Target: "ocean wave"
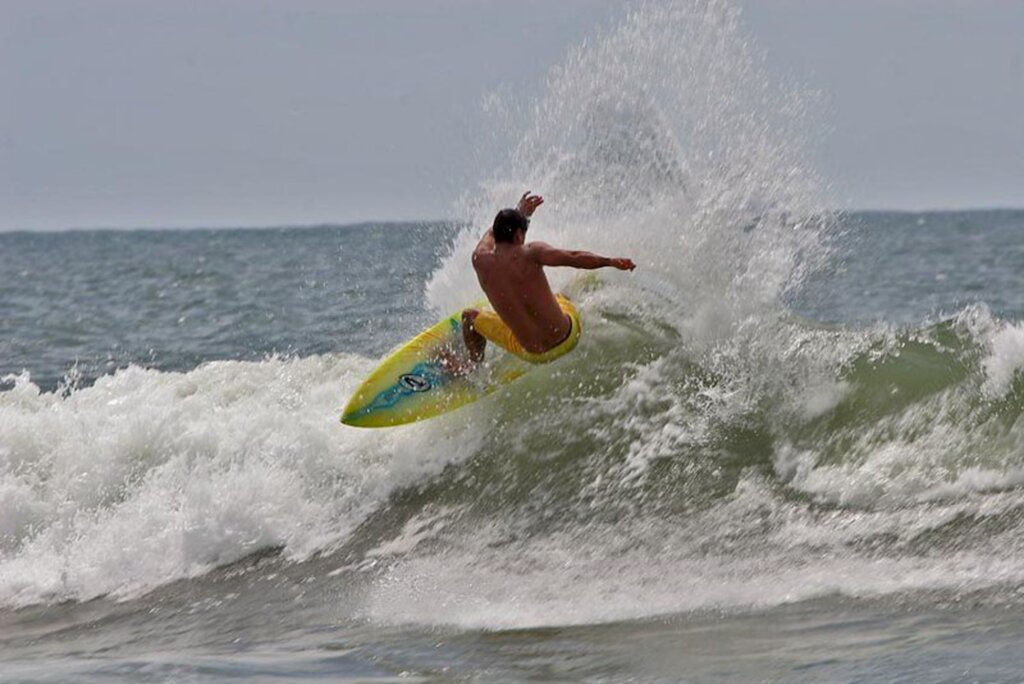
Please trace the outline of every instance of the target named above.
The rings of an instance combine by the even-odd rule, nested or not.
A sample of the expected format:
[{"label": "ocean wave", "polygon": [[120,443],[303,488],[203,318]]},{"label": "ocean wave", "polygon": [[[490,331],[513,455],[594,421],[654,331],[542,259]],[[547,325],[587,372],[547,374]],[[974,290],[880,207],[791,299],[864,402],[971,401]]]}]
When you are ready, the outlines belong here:
[{"label": "ocean wave", "polygon": [[549,198],[531,226],[531,237],[636,258],[637,274],[610,274],[579,298],[585,332],[577,351],[461,411],[416,425],[377,432],[339,426],[340,407],[374,361],[347,353],[206,364],[182,373],[132,367],[99,378],[93,386],[42,393],[26,374],[8,379],[14,388],[0,393],[0,604],[17,605],[110,595],[127,598],[176,579],[197,577],[265,548],[278,549],[286,561],[365,582],[360,612],[372,620],[497,628],[635,619],[682,611],[771,605],[836,593],[862,597],[925,590],[973,591],[1018,582],[1024,505],[1024,385],[1021,326],[975,306],[929,326],[846,329],[800,319],[782,303],[830,258],[834,226],[821,184],[806,166],[801,142],[807,107],[798,94],[773,86],[743,36],[737,10],[717,0],[644,4],[619,27],[571,54],[551,75],[547,96],[528,110],[525,129],[504,167],[462,202],[470,222],[426,287],[429,305],[447,314],[480,296],[467,256],[482,225],[529,186]]},{"label": "ocean wave", "polygon": [[444,466],[449,454],[416,447],[415,433],[350,431],[337,424],[343,398],[372,364],[362,357],[340,354],[295,359],[273,358],[260,362],[211,362],[189,372],[162,372],[133,366],[97,380],[94,386],[64,392],[41,392],[26,374],[13,379],[15,387],[0,396],[0,603],[17,605],[42,601],[83,600],[101,595],[130,596],[175,579],[195,576],[266,547],[280,547],[289,558],[301,559],[341,538],[396,486],[415,481]]},{"label": "ocean wave", "polygon": [[[0,520],[0,601],[9,605],[137,594],[176,579],[194,577],[263,549],[278,548],[288,563],[325,555],[355,566],[374,560],[366,614],[381,620],[425,619],[415,607],[448,596],[433,608],[436,621],[479,625],[483,606],[504,606],[490,626],[540,624],[544,619],[612,620],[708,607],[763,605],[837,591],[858,595],[905,589],[989,585],[1013,574],[987,572],[1016,548],[1022,497],[1024,380],[1017,372],[999,397],[990,396],[992,351],[1013,327],[979,308],[917,331],[830,329],[787,316],[759,328],[762,339],[791,341],[775,358],[759,357],[737,342],[732,359],[689,346],[668,326],[653,334],[649,319],[602,306],[600,290],[583,298],[587,335],[575,354],[549,370],[530,374],[487,400],[438,420],[394,430],[356,430],[337,424],[338,407],[373,361],[345,354],[248,362],[214,362],[180,374],[130,367],[85,388],[44,394],[23,375],[0,398]],[[868,580],[869,568],[901,568],[930,582]],[[512,573],[534,598],[497,601]],[[586,603],[607,593],[611,603],[563,612],[565,602]],[[863,569],[827,581],[840,567]],[[817,578],[798,592],[794,577]],[[956,550],[956,558],[933,555],[937,548]],[[556,587],[566,596],[547,600]]]}]

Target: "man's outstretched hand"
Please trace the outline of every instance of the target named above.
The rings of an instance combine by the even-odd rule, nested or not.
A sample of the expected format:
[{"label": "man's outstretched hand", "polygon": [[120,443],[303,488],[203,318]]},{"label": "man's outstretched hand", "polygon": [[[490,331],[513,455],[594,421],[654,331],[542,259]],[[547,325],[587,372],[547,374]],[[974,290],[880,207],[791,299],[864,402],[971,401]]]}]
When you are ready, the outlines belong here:
[{"label": "man's outstretched hand", "polygon": [[620,270],[631,271],[635,269],[636,267],[635,263],[630,259],[626,258],[613,258],[609,260],[611,266]]},{"label": "man's outstretched hand", "polygon": [[540,196],[530,194],[530,191],[526,191],[519,201],[517,208],[521,213],[527,217],[531,217],[534,212],[545,200]]}]

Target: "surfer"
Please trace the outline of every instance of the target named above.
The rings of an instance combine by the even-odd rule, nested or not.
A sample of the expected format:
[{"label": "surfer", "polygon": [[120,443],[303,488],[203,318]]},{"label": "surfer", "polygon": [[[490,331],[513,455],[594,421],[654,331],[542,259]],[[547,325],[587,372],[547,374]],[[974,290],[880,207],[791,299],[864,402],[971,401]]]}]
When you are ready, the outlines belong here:
[{"label": "surfer", "polygon": [[553,293],[542,268],[563,266],[584,269],[609,267],[632,271],[636,266],[630,259],[605,257],[585,251],[560,249],[542,242],[525,242],[531,216],[545,200],[526,191],[516,207],[499,210],[492,225],[474,249],[472,263],[480,284],[495,311],[464,310],[462,316],[463,339],[473,365],[482,362],[487,340],[532,363],[546,363],[566,354],[576,346],[581,332],[578,314],[573,304],[563,295]]}]

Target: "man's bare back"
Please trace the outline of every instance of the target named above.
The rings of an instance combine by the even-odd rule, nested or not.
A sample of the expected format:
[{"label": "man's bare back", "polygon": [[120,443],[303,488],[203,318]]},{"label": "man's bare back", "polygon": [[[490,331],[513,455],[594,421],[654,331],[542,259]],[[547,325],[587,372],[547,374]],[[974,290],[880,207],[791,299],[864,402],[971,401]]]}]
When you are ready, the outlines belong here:
[{"label": "man's bare back", "polygon": [[[559,249],[542,242],[525,242],[528,219],[543,202],[543,198],[526,192],[521,199],[517,209],[506,209],[499,212],[491,229],[484,235],[473,252],[472,263],[480,284],[494,309],[525,351],[536,354],[544,353],[562,343],[570,335],[572,323],[553,294],[544,272],[543,267],[567,266],[584,269],[614,267],[623,270],[634,270],[635,264],[629,259],[604,257],[584,251]],[[463,314],[463,335],[471,359],[477,362],[483,359],[486,340],[473,327],[478,311],[468,308]]]}]

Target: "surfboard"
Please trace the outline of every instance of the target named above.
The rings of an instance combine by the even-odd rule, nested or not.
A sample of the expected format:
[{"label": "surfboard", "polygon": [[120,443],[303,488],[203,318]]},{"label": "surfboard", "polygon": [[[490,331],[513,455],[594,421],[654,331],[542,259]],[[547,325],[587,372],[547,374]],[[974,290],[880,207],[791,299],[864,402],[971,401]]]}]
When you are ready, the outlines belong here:
[{"label": "surfboard", "polygon": [[444,359],[464,354],[462,335],[461,309],[414,337],[391,352],[357,389],[342,411],[341,422],[351,426],[373,428],[397,426],[430,418],[452,411],[482,398],[520,377],[534,366],[489,343],[485,361],[475,369],[460,374],[452,371]]}]

